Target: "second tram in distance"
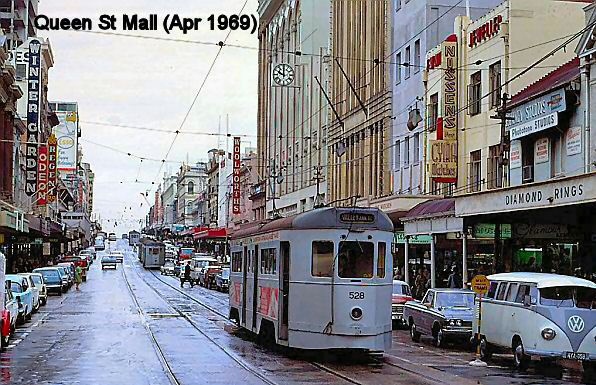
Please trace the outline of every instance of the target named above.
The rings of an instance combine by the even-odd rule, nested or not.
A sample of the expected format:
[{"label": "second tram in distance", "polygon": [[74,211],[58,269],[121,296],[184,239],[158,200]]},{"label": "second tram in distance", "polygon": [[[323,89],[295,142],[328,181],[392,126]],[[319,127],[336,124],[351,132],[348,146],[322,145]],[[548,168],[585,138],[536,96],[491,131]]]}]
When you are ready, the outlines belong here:
[{"label": "second tram in distance", "polygon": [[229,316],[241,326],[257,334],[261,339],[290,347],[306,349],[361,349],[373,351],[385,351],[391,347],[392,327],[391,314],[392,268],[391,244],[393,237],[393,224],[386,214],[375,208],[319,208],[308,212],[248,227],[232,234],[229,300]]}]

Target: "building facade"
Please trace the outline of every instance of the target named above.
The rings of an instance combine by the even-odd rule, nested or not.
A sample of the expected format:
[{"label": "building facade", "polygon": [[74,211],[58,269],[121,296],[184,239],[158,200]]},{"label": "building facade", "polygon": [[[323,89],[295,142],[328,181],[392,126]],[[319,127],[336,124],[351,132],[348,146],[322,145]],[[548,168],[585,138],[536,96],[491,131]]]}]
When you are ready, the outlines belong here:
[{"label": "building facade", "polygon": [[177,206],[177,223],[189,227],[193,225],[192,212],[193,210],[192,203],[197,197],[200,192],[206,187],[207,181],[207,164],[203,162],[198,162],[193,165],[188,165],[184,164],[181,166],[177,176],[177,196],[176,200]]},{"label": "building facade", "polygon": [[260,0],[258,10],[260,19],[259,38],[259,59],[257,145],[258,163],[256,172],[267,187],[267,215],[272,216],[274,209],[278,214],[289,215],[313,208],[315,204],[326,200],[327,126],[328,118],[325,94],[329,86],[329,16],[331,0]]},{"label": "building facade", "polygon": [[390,195],[392,190],[390,166],[391,120],[391,98],[390,73],[392,6],[388,0],[357,1],[349,2],[339,0],[331,2],[331,52],[329,96],[330,100],[328,138],[328,201],[338,205],[351,205],[358,198],[372,199]]},{"label": "building facade", "polygon": [[391,73],[392,97],[392,120],[391,124],[392,150],[393,190],[396,194],[410,194],[414,195],[423,193],[424,176],[424,125],[422,121],[426,115],[425,92],[422,74],[425,67],[425,53],[431,48],[436,46],[453,32],[453,23],[456,16],[470,14],[471,18],[475,19],[485,14],[503,0],[478,0],[471,2],[468,10],[465,3],[457,0],[440,1],[432,0],[396,0],[391,2],[396,7],[393,13]]}]

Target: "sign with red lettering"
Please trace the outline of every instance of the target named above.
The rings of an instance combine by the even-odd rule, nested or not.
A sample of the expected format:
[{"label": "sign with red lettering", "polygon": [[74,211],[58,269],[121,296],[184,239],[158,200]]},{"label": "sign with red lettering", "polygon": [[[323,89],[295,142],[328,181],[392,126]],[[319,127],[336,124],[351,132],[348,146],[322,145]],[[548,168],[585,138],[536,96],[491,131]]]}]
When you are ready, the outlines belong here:
[{"label": "sign with red lettering", "polygon": [[47,202],[53,202],[56,200],[57,192],[57,141],[55,136],[52,132],[48,140],[48,155],[48,165],[47,198]]},{"label": "sign with red lettering", "polygon": [[457,37],[451,34],[441,45],[441,58],[442,65],[441,69],[442,73],[441,112],[442,116],[437,121],[436,139],[429,140],[430,150],[430,175],[436,182],[449,183],[455,183],[457,180],[457,160],[458,96],[458,73],[457,69],[458,55]]},{"label": "sign with red lettering", "polygon": [[38,149],[38,175],[37,179],[38,185],[38,193],[37,204],[40,206],[44,206],[47,204],[48,178],[48,150],[47,146],[40,146]]},{"label": "sign with red lettering", "polygon": [[500,26],[503,20],[502,15],[498,15],[491,19],[474,30],[470,32],[469,37],[469,47],[472,48],[480,43],[485,41],[497,35],[500,30]]},{"label": "sign with red lettering", "polygon": [[240,172],[241,164],[240,153],[240,149],[241,137],[234,137],[233,142],[233,183],[232,200],[233,214],[239,214],[241,210],[240,209],[241,204],[240,203],[241,199],[240,198]]}]

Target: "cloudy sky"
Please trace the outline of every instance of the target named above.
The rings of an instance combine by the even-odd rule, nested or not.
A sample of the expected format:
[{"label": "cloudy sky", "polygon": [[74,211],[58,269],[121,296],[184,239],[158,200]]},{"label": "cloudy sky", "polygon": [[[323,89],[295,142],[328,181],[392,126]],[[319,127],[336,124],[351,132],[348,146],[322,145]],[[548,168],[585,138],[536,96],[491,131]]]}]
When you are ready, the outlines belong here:
[{"label": "cloudy sky", "polygon": [[[78,101],[82,131],[83,160],[90,163],[96,175],[94,211],[102,216],[104,229],[111,232],[115,219],[118,223],[117,234],[137,226],[149,209],[141,194],[151,189],[151,197],[165,171],[175,172],[182,161],[206,159],[208,150],[217,146],[219,137],[189,134],[183,132],[218,132],[218,119],[222,116],[222,129],[225,133],[225,116],[229,113],[230,133],[251,135],[243,145],[256,146],[257,68],[257,49],[224,47],[184,125],[180,127],[219,48],[209,45],[99,34],[98,22],[101,14],[114,14],[117,18],[117,33],[217,43],[225,38],[226,31],[211,31],[206,23],[184,35],[180,32],[168,34],[161,28],[161,21],[167,14],[206,19],[211,14],[234,14],[241,10],[246,0],[112,0],[92,1],[66,0],[40,1],[39,14],[63,18],[92,18],[94,33],[71,31],[39,31],[39,36],[50,39],[55,63],[49,74],[49,100]],[[144,16],[156,13],[160,24],[158,31],[123,31],[121,22],[124,14]],[[176,139],[159,178],[160,161],[142,161],[125,153],[153,159],[163,159],[175,134],[123,127],[128,126],[182,132]],[[238,30],[231,33],[227,43],[258,47],[257,35]],[[256,14],[258,0],[248,0],[243,13]]]}]

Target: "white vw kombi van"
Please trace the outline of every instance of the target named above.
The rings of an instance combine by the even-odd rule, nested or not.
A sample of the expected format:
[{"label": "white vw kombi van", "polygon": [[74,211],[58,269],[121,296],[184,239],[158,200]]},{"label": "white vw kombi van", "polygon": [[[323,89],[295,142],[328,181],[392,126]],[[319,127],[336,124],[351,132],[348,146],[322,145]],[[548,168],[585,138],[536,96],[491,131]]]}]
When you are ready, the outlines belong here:
[{"label": "white vw kombi van", "polygon": [[[596,363],[596,284],[590,281],[569,276],[551,274],[520,272],[495,274],[488,276],[490,283],[489,293],[482,299],[482,313],[480,337],[481,358],[486,361],[496,349],[512,349],[516,367],[522,370],[526,368],[532,356],[548,359],[560,358],[583,361],[584,369],[593,371]],[[476,318],[474,324],[474,331],[478,330]]]}]

